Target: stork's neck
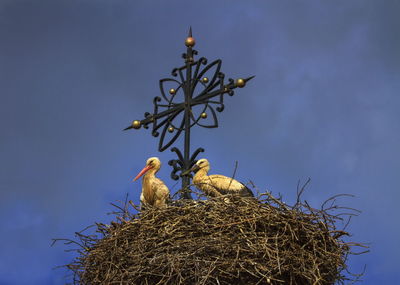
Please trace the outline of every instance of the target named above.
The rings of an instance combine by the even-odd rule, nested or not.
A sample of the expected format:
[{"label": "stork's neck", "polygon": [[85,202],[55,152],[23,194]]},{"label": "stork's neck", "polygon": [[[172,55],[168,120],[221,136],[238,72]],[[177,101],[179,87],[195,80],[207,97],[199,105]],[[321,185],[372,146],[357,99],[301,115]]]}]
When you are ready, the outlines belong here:
[{"label": "stork's neck", "polygon": [[203,178],[207,176],[209,169],[206,167],[199,169],[194,176],[193,179],[194,182]]}]

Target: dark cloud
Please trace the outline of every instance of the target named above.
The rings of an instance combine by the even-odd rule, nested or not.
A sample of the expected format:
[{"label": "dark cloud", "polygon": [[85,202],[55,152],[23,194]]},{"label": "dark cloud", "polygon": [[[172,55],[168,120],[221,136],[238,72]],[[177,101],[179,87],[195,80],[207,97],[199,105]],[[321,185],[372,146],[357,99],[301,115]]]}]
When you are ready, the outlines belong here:
[{"label": "dark cloud", "polygon": [[305,197],[317,206],[327,197],[343,192],[355,194],[357,198],[343,202],[364,211],[353,223],[354,239],[372,243],[375,249],[371,254],[352,259],[353,267],[361,269],[364,263],[369,263],[365,284],[376,284],[384,274],[388,285],[397,279],[395,266],[399,253],[395,244],[400,235],[395,202],[399,199],[397,172],[400,159],[397,147],[400,141],[399,116],[400,18],[398,1],[342,1],[320,2],[288,1],[256,2],[206,1],[191,3],[190,8],[182,1],[135,2],[129,1],[3,1],[0,5],[0,125],[2,133],[0,143],[0,210],[4,223],[0,233],[5,238],[0,247],[0,284],[60,284],[63,272],[50,269],[69,260],[60,247],[48,248],[52,237],[71,237],[74,232],[95,221],[108,221],[109,201],[121,200],[127,191],[137,203],[141,185],[130,182],[149,156],[158,155],[164,163],[160,175],[171,187],[176,183],[169,179],[170,169],[166,162],[174,157],[171,152],[157,153],[157,141],[146,130],[121,132],[131,120],[142,117],[143,113],[152,109],[151,99],[159,93],[158,79],[170,76],[171,69],[182,64],[183,41],[191,24],[197,41],[196,49],[210,60],[223,59],[222,71],[230,78],[257,75],[248,86],[226,100],[226,110],[219,115],[220,129],[193,129],[192,148],[204,146],[214,172],[226,174],[233,173],[235,161],[239,161],[238,178],[244,181],[251,179],[261,188],[283,193],[289,202],[293,200],[297,181],[311,176],[313,180]]}]

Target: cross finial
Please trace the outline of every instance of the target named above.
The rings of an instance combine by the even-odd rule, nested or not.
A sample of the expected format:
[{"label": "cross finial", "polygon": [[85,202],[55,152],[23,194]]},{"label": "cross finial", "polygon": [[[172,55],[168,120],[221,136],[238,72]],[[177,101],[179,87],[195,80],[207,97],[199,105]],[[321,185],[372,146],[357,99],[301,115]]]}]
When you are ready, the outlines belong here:
[{"label": "cross finial", "polygon": [[190,25],[188,36],[185,41],[185,45],[190,49],[191,48],[195,45],[195,41],[193,37],[192,36],[192,29]]}]

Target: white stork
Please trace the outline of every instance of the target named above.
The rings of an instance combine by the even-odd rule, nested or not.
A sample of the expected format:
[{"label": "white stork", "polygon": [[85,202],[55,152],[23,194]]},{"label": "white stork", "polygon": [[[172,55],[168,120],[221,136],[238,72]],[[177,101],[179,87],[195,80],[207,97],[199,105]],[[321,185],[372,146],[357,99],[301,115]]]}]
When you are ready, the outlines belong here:
[{"label": "white stork", "polygon": [[166,205],[166,201],[169,197],[169,190],[162,180],[161,180],[154,175],[160,170],[161,164],[159,158],[155,157],[151,157],[146,161],[146,165],[134,179],[133,181],[135,181],[144,175],[142,181],[142,192],[140,198],[141,203],[145,206],[148,205],[157,207],[161,207]]},{"label": "white stork", "polygon": [[207,195],[213,197],[215,197],[227,194],[234,194],[239,195],[245,197],[254,197],[254,195],[250,189],[249,189],[243,184],[236,180],[232,178],[221,175],[207,175],[209,171],[210,167],[208,160],[203,158],[203,159],[198,160],[191,170],[196,173],[193,178],[193,182],[196,187]]}]

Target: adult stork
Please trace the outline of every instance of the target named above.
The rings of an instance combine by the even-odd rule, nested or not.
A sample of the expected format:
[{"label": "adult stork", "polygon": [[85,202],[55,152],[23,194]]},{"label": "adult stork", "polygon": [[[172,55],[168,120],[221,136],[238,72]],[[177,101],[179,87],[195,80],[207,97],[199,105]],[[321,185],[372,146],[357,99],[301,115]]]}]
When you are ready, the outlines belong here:
[{"label": "adult stork", "polygon": [[197,188],[203,192],[208,196],[215,197],[227,194],[234,194],[239,195],[245,197],[254,197],[254,195],[250,189],[240,182],[232,178],[221,175],[207,175],[210,169],[210,165],[207,159],[202,159],[198,160],[191,170],[196,173],[193,178],[193,183]]},{"label": "adult stork", "polygon": [[166,201],[169,197],[169,190],[162,180],[161,180],[154,175],[160,170],[161,164],[159,158],[155,157],[151,157],[146,161],[146,165],[134,179],[133,181],[138,180],[143,175],[142,184],[142,192],[140,198],[141,203],[145,206],[149,205],[150,206],[161,207],[166,205]]}]

